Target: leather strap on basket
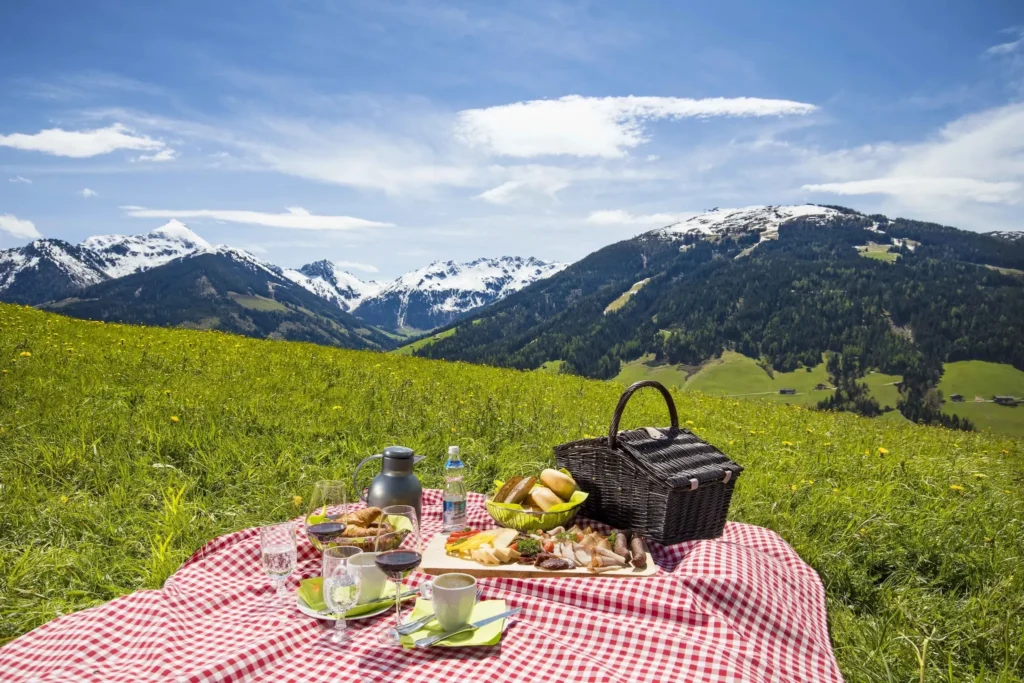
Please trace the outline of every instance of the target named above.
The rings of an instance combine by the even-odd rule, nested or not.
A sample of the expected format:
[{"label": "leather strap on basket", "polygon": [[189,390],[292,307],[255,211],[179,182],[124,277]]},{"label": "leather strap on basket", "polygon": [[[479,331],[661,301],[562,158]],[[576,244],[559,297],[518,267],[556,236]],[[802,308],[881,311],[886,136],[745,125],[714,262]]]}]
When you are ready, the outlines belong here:
[{"label": "leather strap on basket", "polygon": [[658,389],[665,400],[668,407],[672,427],[678,429],[679,425],[676,407],[669,391],[659,382],[652,380],[643,380],[629,386],[620,398],[614,413],[609,432],[609,446],[613,449],[617,447],[617,441],[618,427],[625,408],[632,395],[644,387],[652,387]]}]

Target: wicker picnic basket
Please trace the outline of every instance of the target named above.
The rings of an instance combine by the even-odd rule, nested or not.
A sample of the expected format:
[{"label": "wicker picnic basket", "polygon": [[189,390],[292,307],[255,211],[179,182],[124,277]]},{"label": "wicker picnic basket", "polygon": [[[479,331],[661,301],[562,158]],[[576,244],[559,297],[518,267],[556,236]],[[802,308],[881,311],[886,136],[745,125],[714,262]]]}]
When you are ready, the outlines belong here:
[{"label": "wicker picnic basket", "polygon": [[[565,443],[554,448],[558,465],[569,470],[580,488],[589,494],[581,512],[586,516],[618,528],[640,533],[657,542],[666,545],[688,540],[714,538],[722,534],[735,483],[743,469],[716,448],[679,426],[677,410],[668,390],[657,381],[634,382],[622,395],[614,412],[608,436]],[[643,387],[654,387],[660,391],[668,406],[671,420],[670,428],[643,428],[619,432],[618,428],[624,409],[633,394]]]}]

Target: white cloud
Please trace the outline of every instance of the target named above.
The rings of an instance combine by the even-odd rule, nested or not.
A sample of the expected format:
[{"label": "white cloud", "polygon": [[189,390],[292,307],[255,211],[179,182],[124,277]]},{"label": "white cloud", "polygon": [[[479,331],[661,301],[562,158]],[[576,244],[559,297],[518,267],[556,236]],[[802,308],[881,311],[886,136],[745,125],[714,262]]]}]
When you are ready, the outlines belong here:
[{"label": "white cloud", "polygon": [[207,218],[228,222],[279,228],[307,230],[346,230],[377,227],[394,227],[391,223],[377,222],[348,216],[328,215],[316,215],[301,207],[288,207],[285,213],[271,213],[243,210],[218,210],[204,209],[182,210],[149,209],[136,206],[123,206],[122,208],[129,216],[143,218]]},{"label": "white cloud", "polygon": [[648,121],[660,119],[727,117],[754,117],[810,114],[818,109],[815,105],[791,101],[755,98],[716,98],[698,99],[667,97],[608,97],[600,98],[572,95],[553,100],[536,100],[458,112],[455,135],[467,144],[496,154],[517,157],[552,155],[616,158],[625,156],[627,151],[648,141],[644,127]]},{"label": "white cloud", "polygon": [[85,188],[80,191],[77,194],[84,198],[90,198],[98,196],[97,192],[89,188]]},{"label": "white cloud", "polygon": [[8,179],[8,182],[13,183],[32,184],[32,180],[19,175]]},{"label": "white cloud", "polygon": [[646,226],[665,226],[673,224],[697,214],[693,212],[644,214],[632,214],[624,210],[602,210],[591,212],[586,219],[587,223],[597,225]]},{"label": "white cloud", "polygon": [[43,130],[35,134],[26,134],[18,133],[7,135],[0,135],[0,145],[23,150],[43,152],[51,155],[75,158],[84,158],[107,154],[120,149],[137,150],[161,150],[166,147],[165,143],[134,131],[119,123],[104,128],[78,131],[68,131],[57,128]]},{"label": "white cloud", "polygon": [[344,268],[348,268],[370,273],[378,273],[379,269],[373,265],[349,261],[335,261],[334,265]]},{"label": "white cloud", "polygon": [[1016,40],[1011,41],[989,47],[984,54],[997,56],[1004,55],[1009,55],[1019,51],[1024,51],[1024,30],[1019,29],[1009,29],[1005,32],[1014,33],[1018,36]]},{"label": "white cloud", "polygon": [[174,160],[178,155],[174,149],[166,148],[150,155],[140,155],[132,159],[133,162],[143,161],[158,162],[162,162]]},{"label": "white cloud", "polygon": [[5,232],[16,238],[23,239],[37,239],[43,237],[37,229],[32,221],[18,218],[11,214],[2,214],[0,217],[0,232]]},{"label": "white cloud", "polygon": [[[845,177],[837,177],[834,169],[829,172],[834,182],[804,184],[803,189],[813,192],[824,192],[842,195],[886,195],[898,198],[902,204],[917,208],[936,208],[936,201],[945,206],[964,201],[991,204],[1013,205],[1024,201],[1024,103],[1016,103],[965,116],[946,125],[933,140],[909,145],[881,145],[830,155],[844,157],[850,162],[842,167],[850,174]],[[819,160],[817,165],[829,165]]]},{"label": "white cloud", "polygon": [[991,182],[969,178],[945,177],[886,177],[865,180],[835,183],[813,184],[804,185],[802,189],[813,192],[825,192],[842,195],[861,195],[876,194],[891,195],[899,197],[921,195],[962,198],[988,203],[1017,203],[1021,198],[1021,184],[1013,181]]}]

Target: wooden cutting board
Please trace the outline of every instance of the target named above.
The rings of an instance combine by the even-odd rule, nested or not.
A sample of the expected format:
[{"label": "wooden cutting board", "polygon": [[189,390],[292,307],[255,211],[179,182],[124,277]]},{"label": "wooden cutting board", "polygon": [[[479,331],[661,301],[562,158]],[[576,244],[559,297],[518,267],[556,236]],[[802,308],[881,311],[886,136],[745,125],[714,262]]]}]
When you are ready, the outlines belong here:
[{"label": "wooden cutting board", "polygon": [[657,573],[657,568],[649,552],[647,554],[647,567],[642,570],[631,567],[595,574],[584,568],[555,571],[540,569],[533,565],[526,565],[514,563],[501,565],[483,565],[476,562],[447,555],[444,550],[445,534],[438,533],[428,542],[419,570],[431,575],[439,575],[449,573],[463,573],[482,578],[489,577],[525,578],[536,577],[595,577],[640,578],[652,576]]}]

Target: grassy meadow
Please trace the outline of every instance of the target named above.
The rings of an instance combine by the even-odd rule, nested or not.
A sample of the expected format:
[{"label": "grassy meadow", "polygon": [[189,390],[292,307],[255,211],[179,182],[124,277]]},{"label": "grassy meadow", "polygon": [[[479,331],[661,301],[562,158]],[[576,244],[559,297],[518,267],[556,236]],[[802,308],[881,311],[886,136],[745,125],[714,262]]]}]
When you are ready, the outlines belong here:
[{"label": "grassy meadow", "polygon": [[[461,445],[472,490],[486,490],[492,480],[552,462],[552,446],[569,439],[604,433],[622,385],[557,374],[519,372],[394,355],[243,338],[212,332],[130,327],[75,320],[22,307],[0,306],[0,644],[63,613],[86,608],[138,589],[157,587],[197,548],[220,533],[298,515],[317,478],[347,478],[358,459],[398,442],[429,456],[417,469],[426,486],[440,486],[446,446]],[[675,394],[682,421],[744,465],[729,517],[771,528],[781,534],[821,575],[827,590],[831,634],[839,662],[848,681],[1024,681],[1024,441],[990,434],[954,432],[764,401],[744,401],[689,391]],[[660,396],[642,394],[630,404],[623,427],[667,422]]]}]

